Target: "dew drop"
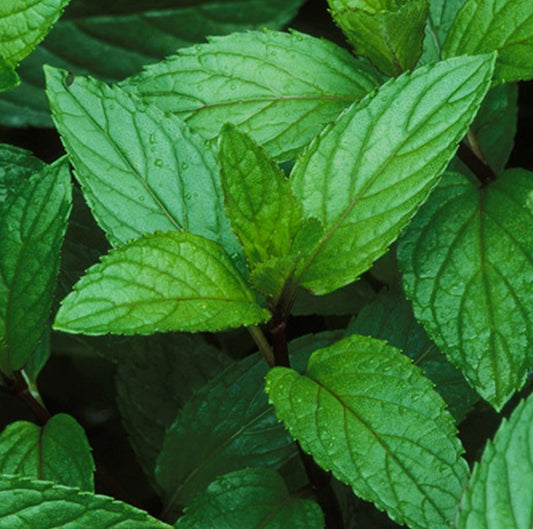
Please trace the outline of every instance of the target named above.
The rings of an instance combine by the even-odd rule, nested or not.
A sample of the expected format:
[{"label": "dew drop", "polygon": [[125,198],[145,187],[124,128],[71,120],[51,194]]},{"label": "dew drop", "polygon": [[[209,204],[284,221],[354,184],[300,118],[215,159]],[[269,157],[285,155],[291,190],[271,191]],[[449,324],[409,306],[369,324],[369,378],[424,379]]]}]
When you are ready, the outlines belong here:
[{"label": "dew drop", "polygon": [[187,201],[191,200],[192,196],[192,194],[191,193],[187,193],[187,195],[186,193],[184,197]]},{"label": "dew drop", "polygon": [[232,91],[236,90],[237,87],[236,84],[232,84],[231,83],[230,88]]},{"label": "dew drop", "polygon": [[204,145],[205,149],[210,150],[212,148],[212,144],[211,140],[205,140]]},{"label": "dew drop", "polygon": [[187,162],[182,162],[181,166],[183,170],[189,169],[188,168],[189,166]]},{"label": "dew drop", "polygon": [[272,50],[271,53],[272,56],[276,56],[277,55],[277,51],[276,50]]},{"label": "dew drop", "polygon": [[151,133],[150,132],[149,138],[149,142],[150,144],[154,144],[156,141],[155,134]]},{"label": "dew drop", "polygon": [[163,165],[163,163],[161,159],[156,159],[155,162],[154,162],[157,167],[162,167]]},{"label": "dew drop", "polygon": [[197,88],[198,92],[202,92],[203,90],[203,85],[199,84],[198,86],[197,84]]},{"label": "dew drop", "polygon": [[138,197],[139,201],[143,202],[145,199],[145,197],[146,196],[142,195]]}]

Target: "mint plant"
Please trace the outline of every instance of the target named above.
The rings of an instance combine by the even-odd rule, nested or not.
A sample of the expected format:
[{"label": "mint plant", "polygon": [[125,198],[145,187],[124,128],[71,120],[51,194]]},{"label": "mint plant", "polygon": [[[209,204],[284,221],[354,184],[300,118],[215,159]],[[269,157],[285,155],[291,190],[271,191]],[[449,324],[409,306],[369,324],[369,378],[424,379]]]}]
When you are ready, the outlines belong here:
[{"label": "mint plant", "polygon": [[[340,528],[406,525],[414,529],[527,528],[533,516],[533,469],[529,438],[533,431],[533,401],[530,393],[533,335],[533,174],[526,168],[508,168],[517,121],[517,82],[533,80],[533,3],[513,0],[328,0],[330,16],[346,38],[346,47],[287,27],[304,1],[150,2],[43,1],[0,6],[0,120],[4,125],[49,127],[58,132],[65,152],[49,165],[16,145],[0,144],[0,382],[4,393],[25,401],[34,418],[8,421],[0,435],[0,528],[31,528]],[[61,354],[96,365],[99,357],[114,365],[117,411],[145,480],[139,485],[156,503],[129,501],[122,475],[109,475],[80,418],[50,405],[41,382]],[[465,423],[489,409],[501,426],[478,452],[464,449]]]}]

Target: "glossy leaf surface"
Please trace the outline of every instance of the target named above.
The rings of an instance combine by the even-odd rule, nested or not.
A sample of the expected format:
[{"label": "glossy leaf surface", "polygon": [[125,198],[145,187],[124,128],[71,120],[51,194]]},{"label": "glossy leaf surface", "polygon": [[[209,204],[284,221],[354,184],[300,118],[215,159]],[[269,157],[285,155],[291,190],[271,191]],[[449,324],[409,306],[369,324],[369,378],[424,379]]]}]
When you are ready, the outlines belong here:
[{"label": "glossy leaf surface", "polygon": [[456,173],[448,173],[409,227],[400,243],[398,254],[400,266],[404,274],[404,286],[408,297],[412,299],[415,316],[422,322],[431,337],[461,371],[473,387],[498,410],[523,383],[528,370],[533,364],[531,349],[533,341],[533,241],[531,229],[533,214],[531,207],[532,174],[522,170],[512,170],[485,188],[479,189],[468,179]]},{"label": "glossy leaf surface", "polygon": [[375,339],[354,335],[329,347],[313,352],[304,376],[288,368],[274,367],[267,375],[266,389],[279,417],[305,451],[311,454],[317,463],[340,480],[350,485],[357,495],[384,510],[398,523],[406,523],[413,528],[448,528],[453,521],[456,507],[468,474],[467,464],[460,456],[462,449],[450,414],[446,411],[444,402],[433,389],[430,381],[399,351]]},{"label": "glossy leaf surface", "polygon": [[528,1],[504,0],[468,0],[459,12],[454,21],[441,51],[444,58],[466,54],[471,55],[487,53],[498,51],[495,73],[495,82],[511,82],[521,80],[528,80],[533,78],[533,4]]},{"label": "glossy leaf surface", "polygon": [[473,119],[489,87],[494,56],[463,57],[426,66],[401,76],[382,86],[376,94],[351,107],[331,126],[325,129],[311,144],[303,157],[295,164],[290,180],[294,194],[300,200],[305,216],[318,218],[324,228],[324,233],[296,274],[295,280],[316,293],[325,294],[353,281],[379,257],[396,238],[436,183],[438,178],[455,152],[458,143]]},{"label": "glossy leaf surface", "polygon": [[101,263],[93,266],[75,286],[74,291],[63,300],[54,324],[55,329],[67,332],[94,335],[111,333],[116,334],[150,334],[168,331],[212,331],[255,324],[267,320],[270,314],[256,304],[254,296],[221,247],[212,241],[191,234],[170,232],[165,234],[159,233],[136,240],[111,252],[103,258]]},{"label": "glossy leaf surface", "polygon": [[178,54],[163,62],[148,67],[139,75],[127,80],[121,86],[154,103],[166,112],[174,113],[186,121],[196,131],[208,139],[216,137],[225,121],[236,124],[259,144],[264,146],[270,155],[278,159],[292,158],[326,124],[354,101],[361,99],[381,82],[373,70],[333,43],[296,32],[290,34],[268,31],[262,32],[239,33],[224,37],[210,37],[209,43],[180,50]]},{"label": "glossy leaf surface", "polygon": [[91,79],[72,77],[65,71],[47,68],[47,88],[54,119],[87,201],[97,221],[114,244],[122,244],[145,233],[171,230],[192,232],[221,243],[231,253],[238,251],[238,245],[225,215],[215,156],[199,137],[192,134],[182,122],[171,117],[165,117],[159,109],[144,106],[141,102],[116,87],[110,88],[105,83]]},{"label": "glossy leaf surface", "polygon": [[68,487],[56,485],[49,482],[35,481],[14,476],[1,475],[0,480],[0,529],[25,529],[29,527],[33,529],[88,529],[124,529],[171,529],[171,526],[159,521],[140,510],[106,496],[96,495]]},{"label": "glossy leaf surface", "polygon": [[532,439],[533,435],[533,399],[531,395],[527,400],[521,402],[516,408],[509,419],[504,419],[493,440],[488,441],[480,462],[476,464],[469,484],[465,491],[458,513],[457,529],[530,529],[533,516],[533,497],[530,492],[533,479]]},{"label": "glossy leaf surface", "polygon": [[90,492],[94,492],[94,481],[93,477],[94,465],[89,444],[84,430],[71,416],[64,414],[54,415],[42,428],[31,422],[21,421],[9,424],[0,436],[0,475],[18,475],[38,480],[49,481]]},{"label": "glossy leaf surface", "polygon": [[248,468],[220,476],[210,484],[205,492],[198,495],[175,525],[176,529],[193,529],[201,527],[205,529],[218,529],[222,526],[226,529],[285,529],[322,529],[325,523],[319,505],[312,501],[289,496],[287,488],[281,476],[273,470],[264,468]]},{"label": "glossy leaf surface", "polygon": [[63,158],[35,174],[28,180],[22,181],[16,191],[9,195],[0,212],[0,369],[6,373],[22,368],[37,345],[45,329],[50,314],[59,266],[60,252],[71,207],[71,185],[68,165]]}]

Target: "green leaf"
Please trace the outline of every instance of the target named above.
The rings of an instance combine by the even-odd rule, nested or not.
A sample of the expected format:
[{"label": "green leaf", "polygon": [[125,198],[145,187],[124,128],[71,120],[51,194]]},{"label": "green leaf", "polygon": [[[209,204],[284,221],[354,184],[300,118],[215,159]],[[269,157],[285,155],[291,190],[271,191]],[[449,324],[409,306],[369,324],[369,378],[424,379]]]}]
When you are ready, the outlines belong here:
[{"label": "green leaf", "polygon": [[400,289],[394,288],[390,290],[383,290],[374,301],[366,306],[348,326],[347,332],[369,335],[375,338],[385,340],[411,358],[425,373],[427,377],[435,383],[437,391],[448,405],[450,412],[459,423],[479,398],[467,383],[461,373],[453,366],[428,337],[423,328],[415,319],[411,305],[405,298]]},{"label": "green leaf", "polygon": [[166,434],[162,450],[157,462],[156,475],[169,509],[190,504],[192,499],[220,474],[250,466],[278,467],[295,454],[295,447],[282,425],[278,423],[263,391],[262,381],[268,370],[267,364],[259,355],[255,354],[231,365],[223,372],[212,380],[185,405]]},{"label": "green leaf", "polygon": [[504,419],[493,440],[487,443],[481,461],[475,465],[469,485],[465,490],[458,513],[457,529],[530,529],[533,516],[533,497],[531,493],[531,483],[533,483],[533,464],[531,454],[531,440],[533,433],[533,398],[531,395],[527,400],[520,402],[509,419]]},{"label": "green leaf", "polygon": [[24,421],[20,421],[13,423],[6,427],[0,436],[0,475],[17,475],[45,481],[52,481],[58,484],[77,488],[90,492],[94,491],[94,481],[93,477],[94,465],[89,444],[84,430],[71,416],[64,414],[54,415],[43,427]]},{"label": "green leaf", "polygon": [[0,475],[0,529],[65,529],[124,529],[172,529],[170,526],[151,517],[145,512],[108,497],[79,491],[78,489],[56,485],[49,482],[35,481],[14,476]]},{"label": "green leaf", "polygon": [[494,76],[495,82],[510,82],[522,80],[528,80],[533,78],[533,3],[527,1],[505,0],[468,0],[456,17],[443,46],[442,53],[443,59],[459,55],[471,55],[498,52]]},{"label": "green leaf", "polygon": [[0,212],[0,369],[5,373],[22,368],[34,350],[45,330],[52,304],[59,264],[61,247],[71,207],[71,185],[68,165],[64,159],[60,159],[20,184],[16,191],[9,195]]},{"label": "green leaf", "polygon": [[318,294],[328,293],[353,281],[384,253],[426,198],[457,148],[457,144],[473,119],[489,87],[494,59],[493,55],[457,58],[427,66],[393,79],[379,89],[376,95],[350,107],[337,121],[318,136],[294,167],[291,178],[293,192],[301,202],[305,216],[318,218],[324,227],[324,233],[296,274],[295,281]]},{"label": "green leaf", "polygon": [[445,411],[445,403],[433,389],[431,384],[411,362],[397,350],[378,340],[355,335],[312,354],[305,376],[290,369],[278,367],[272,369],[267,376],[266,389],[279,417],[306,452],[311,454],[319,465],[332,472],[335,477],[351,486],[357,495],[384,510],[398,523],[407,523],[412,529],[449,528],[453,521],[456,507],[468,474],[467,464],[460,456],[462,449],[450,414]]},{"label": "green leaf", "polygon": [[21,182],[44,168],[46,164],[37,158],[29,151],[10,145],[4,144],[0,144],[0,203],[4,202],[8,194],[16,189]]},{"label": "green leaf", "polygon": [[398,256],[407,295],[412,300],[415,315],[438,346],[463,373],[465,377],[481,396],[499,410],[522,384],[533,363],[531,352],[533,341],[533,237],[531,227],[533,212],[528,206],[533,188],[532,173],[522,170],[511,170],[487,187],[479,189],[467,178],[455,173],[448,173],[409,227],[399,245]]},{"label": "green leaf", "polygon": [[158,335],[141,339],[137,350],[131,351],[117,365],[117,401],[124,425],[131,444],[144,471],[151,481],[155,480],[155,467],[156,459],[161,450],[165,433],[176,417],[179,411],[193,395],[215,375],[229,364],[229,358],[213,347],[208,345],[202,337],[183,334]]},{"label": "green leaf", "polygon": [[1,2],[0,7],[0,58],[11,66],[17,66],[20,61],[30,54],[38,43],[42,41],[53,25],[60,16],[63,10],[70,0],[19,0],[15,2]]},{"label": "green leaf", "polygon": [[385,74],[389,76],[394,76],[414,67],[422,52],[422,45],[424,38],[424,30],[430,3],[426,0],[387,0],[378,2],[355,0],[328,0],[334,20],[344,33],[357,54],[365,56]]},{"label": "green leaf", "polygon": [[297,32],[285,33],[268,31],[233,34],[225,37],[210,37],[209,43],[180,50],[177,55],[161,63],[147,67],[143,73],[124,82],[121,86],[187,121],[192,128],[208,139],[216,137],[225,121],[237,124],[259,144],[264,146],[269,154],[279,160],[292,158],[318,132],[352,102],[358,100],[379,85],[380,80],[372,69],[332,43]]},{"label": "green leaf", "polygon": [[79,75],[91,74],[109,81],[116,81],[137,73],[145,65],[160,60],[176,52],[178,48],[205,41],[205,35],[220,35],[248,29],[280,28],[292,19],[304,0],[226,0],[222,3],[217,0],[160,0],[156,2],[149,0],[139,0],[106,2],[101,0],[78,0],[70,6],[43,43],[20,65],[19,72],[23,81],[21,87],[0,96],[0,123],[10,126],[53,126],[44,90],[43,63],[70,70]]},{"label": "green leaf", "polygon": [[273,257],[283,257],[289,255],[294,237],[300,229],[303,222],[301,211],[291,191],[289,182],[284,174],[263,149],[258,146],[252,139],[234,126],[227,124],[222,128],[219,146],[219,161],[221,169],[221,180],[225,198],[225,207],[233,229],[244,249],[245,254],[252,269],[258,263],[263,262]]},{"label": "green leaf", "polygon": [[221,243],[231,253],[239,252],[239,247],[224,211],[223,201],[215,155],[204,146],[204,142],[190,132],[183,123],[172,117],[165,117],[159,109],[143,105],[140,101],[116,87],[112,88],[97,80],[73,77],[65,71],[46,67],[48,92],[54,119],[87,200],[97,221],[113,243],[119,244],[153,231],[186,231],[198,234]]},{"label": "green leaf", "polygon": [[63,300],[54,324],[55,329],[67,332],[94,335],[111,333],[116,334],[152,334],[156,332],[177,331],[195,332],[200,331],[214,331],[241,326],[253,325],[268,319],[270,313],[256,304],[254,296],[221,247],[216,243],[192,234],[170,232],[165,234],[158,233],[141,238],[110,252],[100,263],[91,267],[75,286],[74,291]]},{"label": "green leaf", "polygon": [[284,528],[299,529],[322,529],[324,525],[323,515],[318,505],[312,501],[290,496],[283,480],[279,474],[271,469],[259,468],[248,468],[220,476],[208,486],[206,491],[198,495],[175,525],[176,529],[194,529],[200,527],[204,529],[243,529],[280,529]]},{"label": "green leaf", "polygon": [[13,67],[5,64],[0,60],[0,93],[12,89],[20,84],[20,79]]},{"label": "green leaf", "polygon": [[463,6],[466,0],[430,0],[429,11],[425,29],[426,34],[423,46],[423,52],[418,64],[425,64],[438,61],[441,57],[441,49],[459,9]]},{"label": "green leaf", "polygon": [[44,332],[39,342],[24,366],[24,375],[27,380],[31,392],[31,386],[36,387],[36,382],[40,373],[48,361],[51,355],[50,338],[51,331],[50,327],[47,327]]}]

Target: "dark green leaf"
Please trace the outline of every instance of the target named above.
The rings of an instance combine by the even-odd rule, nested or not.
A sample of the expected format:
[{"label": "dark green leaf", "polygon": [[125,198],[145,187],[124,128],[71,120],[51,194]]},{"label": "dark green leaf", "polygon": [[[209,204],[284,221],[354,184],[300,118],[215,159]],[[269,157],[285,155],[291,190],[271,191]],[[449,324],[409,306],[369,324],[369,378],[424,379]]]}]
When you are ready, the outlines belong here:
[{"label": "dark green leaf", "polygon": [[13,191],[23,181],[44,168],[45,164],[28,151],[11,145],[4,144],[0,144],[0,203],[4,202],[9,192]]},{"label": "dark green leaf", "polygon": [[454,519],[455,511],[468,474],[467,464],[460,456],[462,450],[451,415],[445,411],[445,403],[433,389],[430,381],[399,351],[378,340],[355,335],[312,354],[305,376],[287,368],[275,367],[268,373],[266,388],[277,414],[304,450],[312,455],[318,464],[352,487],[357,495],[383,509],[398,523],[407,523],[412,529],[449,528]]},{"label": "dark green leaf", "polygon": [[222,128],[219,149],[219,161],[221,169],[221,180],[225,198],[225,206],[233,229],[244,248],[244,252],[252,269],[257,264],[273,257],[283,257],[289,254],[293,240],[303,222],[301,211],[292,194],[289,183],[283,172],[270,158],[267,153],[250,138],[234,126],[227,124]]},{"label": "dark green leaf", "polygon": [[9,126],[52,126],[44,90],[43,63],[70,70],[79,75],[91,74],[109,81],[118,80],[138,72],[145,65],[162,59],[182,47],[205,40],[206,35],[219,35],[247,29],[280,28],[292,19],[303,0],[202,0],[192,2],[188,0],[135,0],[110,2],[99,0],[74,0],[47,38],[20,66],[19,73],[23,81],[20,87],[1,96],[0,101],[0,122]]},{"label": "dark green leaf", "polygon": [[50,482],[35,481],[14,476],[0,475],[0,529],[89,529],[158,529],[172,529],[170,526],[151,517],[145,512],[113,499],[109,497],[82,492],[77,489],[56,485]]},{"label": "dark green leaf", "polygon": [[531,441],[533,434],[533,395],[521,402],[508,420],[504,419],[493,441],[488,441],[480,463],[476,464],[468,487],[465,490],[458,513],[457,529],[530,529],[533,516],[533,496],[530,491],[533,480],[533,462],[531,452]]},{"label": "dark green leaf", "polygon": [[472,55],[488,53],[498,51],[494,77],[496,82],[509,82],[533,79],[533,3],[526,0],[467,0],[455,19],[443,46],[442,53],[443,59],[459,55]]},{"label": "dark green leaf", "polygon": [[149,478],[154,482],[155,462],[161,450],[165,433],[176,417],[179,411],[197,390],[229,363],[229,358],[207,344],[201,337],[182,334],[158,335],[141,339],[137,350],[131,352],[118,363],[117,380],[117,401],[124,425],[138,460]]},{"label": "dark green leaf", "polygon": [[0,436],[0,475],[18,475],[38,480],[49,481],[91,492],[95,490],[93,477],[94,465],[90,447],[83,429],[71,416],[64,414],[54,415],[43,427],[24,421],[18,421],[7,426]]},{"label": "dark green leaf", "polygon": [[305,216],[318,218],[324,227],[324,233],[297,271],[294,280],[318,294],[325,294],[353,281],[384,253],[426,198],[455,151],[458,142],[468,129],[489,87],[494,60],[493,56],[460,57],[426,66],[392,80],[380,88],[376,95],[350,107],[335,123],[318,136],[294,167],[291,178],[293,192],[302,204]]},{"label": "dark green leaf", "polygon": [[12,66],[7,65],[0,60],[0,93],[12,89],[20,84],[20,79],[15,70]]},{"label": "dark green leaf", "polygon": [[498,410],[523,383],[528,370],[533,364],[533,234],[531,230],[533,212],[528,206],[533,188],[533,175],[523,170],[512,170],[487,187],[479,189],[467,178],[455,173],[448,173],[409,227],[401,241],[398,253],[399,263],[404,275],[404,285],[408,297],[413,300],[414,313],[438,346],[463,373],[472,386]]},{"label": "dark green leaf", "polygon": [[116,334],[150,334],[168,331],[215,331],[232,327],[252,325],[267,320],[270,313],[256,304],[254,296],[221,247],[216,243],[192,234],[171,232],[164,234],[158,233],[141,238],[110,252],[100,263],[90,268],[87,273],[74,287],[74,291],[63,300],[54,324],[55,329],[67,332],[94,335],[111,333]]},{"label": "dark green leaf", "polygon": [[270,469],[260,468],[248,468],[223,475],[210,484],[205,492],[199,494],[183,516],[177,521],[176,529],[219,529],[223,527],[227,529],[323,529],[324,519],[319,506],[313,501],[291,497],[283,480],[278,473]]},{"label": "dark green leaf", "polygon": [[119,244],[153,231],[183,230],[201,235],[221,243],[231,253],[237,253],[240,248],[231,230],[229,222],[225,214],[215,155],[204,147],[204,142],[190,132],[183,123],[171,116],[166,118],[158,108],[144,106],[140,101],[116,87],[112,88],[96,80],[70,77],[67,72],[46,67],[47,88],[54,119],[85,195],[96,219],[113,243]]},{"label": "dark green leaf", "polygon": [[426,0],[395,0],[383,2],[378,2],[376,6],[372,1],[350,0],[328,0],[333,17],[354,48],[357,54],[365,56],[385,74],[389,76],[395,76],[414,67],[422,52],[422,45],[424,38],[424,30],[430,3]]},{"label": "dark green leaf", "polygon": [[35,47],[46,35],[50,30],[52,25],[60,16],[63,10],[70,0],[18,0],[14,2],[1,2],[0,7],[0,59],[11,66],[17,66],[19,62],[32,52]]},{"label": "dark green leaf", "polygon": [[60,251],[71,207],[71,183],[67,160],[61,159],[21,183],[15,192],[9,195],[0,213],[0,369],[6,373],[22,368],[32,353],[45,329],[52,304],[59,264]]},{"label": "dark green leaf", "polygon": [[477,395],[469,386],[462,375],[447,359],[427,336],[423,328],[414,317],[411,304],[406,300],[402,292],[397,287],[389,291],[384,290],[378,296],[374,302],[366,306],[351,323],[347,329],[348,333],[358,333],[385,340],[391,345],[399,349],[412,359],[414,363],[424,370],[426,376],[436,384],[436,389],[448,405],[449,410],[458,422],[462,420],[475,402],[479,399]]},{"label": "dark green leaf", "polygon": [[178,115],[203,136],[209,139],[216,137],[225,121],[237,124],[276,159],[290,159],[324,126],[355,100],[359,100],[378,85],[380,80],[372,69],[332,43],[296,32],[290,34],[268,31],[235,34],[225,37],[211,37],[209,43],[180,50],[178,55],[145,69],[143,73],[122,83],[123,88],[134,92],[168,112]]}]

